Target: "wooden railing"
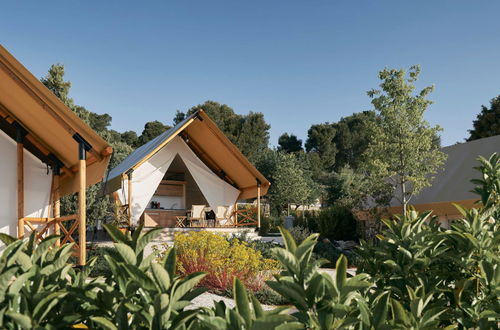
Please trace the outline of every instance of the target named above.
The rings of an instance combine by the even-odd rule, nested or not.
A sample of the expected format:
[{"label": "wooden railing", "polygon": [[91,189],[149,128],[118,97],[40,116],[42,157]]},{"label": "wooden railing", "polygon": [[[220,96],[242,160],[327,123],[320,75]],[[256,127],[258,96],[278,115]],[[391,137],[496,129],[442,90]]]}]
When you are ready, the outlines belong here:
[{"label": "wooden railing", "polygon": [[245,209],[235,210],[233,213],[233,221],[232,226],[237,226],[235,227],[244,226],[256,226],[258,225],[257,218],[257,208],[248,208],[250,209]]},{"label": "wooden railing", "polygon": [[[59,244],[64,244],[68,242],[71,242],[75,244],[75,249],[79,249],[78,243],[73,239],[72,235],[79,226],[78,215],[74,214],[55,218],[42,218],[26,217],[19,219],[19,225],[23,227],[26,226],[33,232],[37,233],[35,238],[37,242],[41,241],[45,234],[49,233],[51,228],[53,229],[53,234],[60,234],[62,231],[61,240],[56,243]],[[75,220],[67,229],[63,222],[69,221]],[[37,229],[36,225],[41,226]]]}]

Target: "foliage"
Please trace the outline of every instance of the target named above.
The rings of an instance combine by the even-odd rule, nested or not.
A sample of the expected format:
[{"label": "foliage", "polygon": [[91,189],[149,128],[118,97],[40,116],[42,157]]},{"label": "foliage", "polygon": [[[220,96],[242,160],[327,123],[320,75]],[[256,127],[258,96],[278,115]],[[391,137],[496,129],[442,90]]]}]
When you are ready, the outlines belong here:
[{"label": "foliage", "polygon": [[490,100],[490,109],[483,105],[481,107],[481,112],[477,116],[476,120],[473,121],[473,129],[469,130],[470,136],[467,141],[472,141],[478,139],[498,135],[500,134],[500,95]]},{"label": "foliage", "polygon": [[321,236],[336,240],[356,240],[356,220],[350,208],[339,206],[334,206],[327,208],[321,210],[318,216],[319,229]]},{"label": "foliage", "polygon": [[284,133],[279,137],[278,142],[278,151],[283,151],[289,153],[303,151],[302,144],[302,140],[298,139],[296,135],[292,134]]},{"label": "foliage", "polygon": [[385,69],[379,73],[379,78],[383,81],[380,85],[381,90],[370,90],[368,94],[377,113],[377,119],[369,127],[371,141],[365,153],[364,170],[370,174],[370,179],[386,182],[388,180],[396,193],[392,195],[399,200],[403,206],[404,212],[412,196],[428,186],[433,179],[432,175],[436,173],[447,157],[439,149],[439,143],[436,143],[438,132],[442,129],[438,126],[432,127],[424,118],[424,112],[432,102],[426,98],[433,90],[433,86],[426,87],[414,96],[415,83],[420,73],[420,66],[412,66],[408,73],[404,70]]},{"label": "foliage", "polygon": [[229,139],[233,143],[234,143],[243,154],[252,161],[257,157],[260,152],[267,149],[269,141],[269,133],[270,125],[267,124],[262,113],[254,112],[250,112],[246,115],[242,115],[236,114],[232,108],[224,104],[209,100],[202,104],[193,107],[185,112],[177,111],[174,120],[174,124],[178,123],[188,116],[193,114],[198,110],[203,109]]},{"label": "foliage", "polygon": [[290,235],[291,235],[297,244],[298,244],[302,243],[305,239],[311,235],[311,233],[307,228],[299,226],[295,226],[289,230]]},{"label": "foliage", "polygon": [[335,144],[337,151],[335,159],[335,171],[337,172],[346,166],[355,169],[357,169],[362,159],[362,155],[368,146],[370,141],[370,136],[367,128],[374,122],[376,117],[375,112],[371,111],[364,111],[359,113],[355,113],[349,116],[341,118],[338,122],[334,124],[336,131],[333,140]]},{"label": "foliage", "polygon": [[225,289],[231,287],[234,276],[241,280],[246,286],[256,290],[261,289],[264,284],[263,280],[271,274],[269,273],[277,269],[276,262],[270,259],[263,258],[260,252],[254,249],[246,242],[238,239],[234,239],[230,241],[224,236],[214,233],[206,231],[177,234],[174,239],[174,245],[178,253],[177,258],[179,273],[182,275],[186,275],[196,272],[206,272],[207,276],[201,281],[201,285],[216,289]]},{"label": "foliage", "polygon": [[[6,245],[0,258],[0,328],[5,329],[54,329],[84,326],[94,329],[377,329],[497,329],[500,319],[500,224],[493,216],[499,208],[496,191],[497,185],[487,180],[478,180],[476,190],[484,199],[482,207],[466,210],[458,207],[463,217],[453,222],[450,229],[441,228],[430,212],[419,214],[413,210],[385,222],[386,228],[378,237],[379,245],[362,243],[359,252],[359,264],[357,276],[347,274],[348,261],[344,255],[337,258],[335,277],[319,272],[317,268],[325,262],[313,258],[318,235],[314,233],[298,245],[288,231],[282,230],[285,248],[276,247],[271,251],[280,264],[281,272],[265,283],[291,305],[264,311],[260,302],[237,278],[231,280],[236,307],[230,308],[221,302],[210,308],[188,309],[191,300],[205,290],[198,286],[205,274],[194,273],[182,278],[176,275],[176,248],[169,249],[154,263],[155,255],[145,256],[144,249],[159,234],[160,228],[144,232],[140,226],[133,234],[123,234],[115,227],[104,225],[115,242],[113,250],[103,256],[112,274],[104,278],[88,278],[96,262],[95,256],[84,268],[73,268],[69,262],[73,245],[54,246],[59,237],[49,236],[37,243],[34,233],[25,242],[0,233],[0,238]],[[232,249],[224,243],[206,244],[213,238],[198,236],[198,240],[184,239],[182,249],[187,250],[193,246]],[[495,177],[499,176],[498,160],[495,155],[488,160],[483,159],[479,168]],[[236,246],[234,263],[251,248],[240,240],[221,237],[227,244]],[[208,248],[197,256],[209,254]]]},{"label": "foliage", "polygon": [[335,163],[335,156],[337,152],[336,146],[333,141],[336,131],[334,125],[329,123],[322,124],[318,124],[312,125],[308,132],[308,137],[306,141],[305,146],[307,152],[317,154],[319,159],[321,163],[321,169],[327,172],[331,172]]},{"label": "foliage", "polygon": [[262,153],[256,161],[256,166],[263,175],[270,180],[271,186],[267,195],[271,205],[272,213],[279,216],[288,208],[290,204],[303,205],[307,205],[313,203],[317,199],[319,188],[312,178],[312,174],[310,171],[306,162],[301,161],[297,154],[281,152],[274,150],[268,150]]},{"label": "foliage", "polygon": [[298,226],[300,227],[307,228],[311,233],[315,233],[319,232],[318,219],[318,215],[320,211],[314,210],[300,210],[302,211],[297,211],[293,213],[294,219],[294,226]]},{"label": "foliage", "polygon": [[470,180],[477,185],[472,191],[480,196],[482,205],[490,209],[495,210],[492,216],[497,219],[500,218],[500,157],[497,153],[493,153],[488,160],[483,157],[479,157],[480,166],[475,168],[481,172],[481,178]]},{"label": "foliage", "polygon": [[[169,126],[164,124],[159,121],[155,120],[156,121],[147,122],[144,126],[144,128],[141,134],[137,139],[134,145],[134,147],[139,147],[152,140],[169,129],[171,127]],[[133,134],[132,136],[128,136],[133,138]]]}]

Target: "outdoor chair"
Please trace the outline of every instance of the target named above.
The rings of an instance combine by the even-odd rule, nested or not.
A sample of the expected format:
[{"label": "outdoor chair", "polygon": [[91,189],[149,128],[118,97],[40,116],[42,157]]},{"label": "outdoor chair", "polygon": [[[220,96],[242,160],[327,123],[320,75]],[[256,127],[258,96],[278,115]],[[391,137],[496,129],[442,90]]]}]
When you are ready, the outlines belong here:
[{"label": "outdoor chair", "polygon": [[229,207],[227,206],[217,206],[215,214],[215,218],[216,226],[218,226],[218,227],[226,225],[228,222],[228,215]]},{"label": "outdoor chair", "polygon": [[197,223],[197,226],[202,226],[204,222],[205,218],[205,205],[192,205],[192,208],[190,212],[190,218],[189,216],[191,226],[194,226],[193,222]]}]

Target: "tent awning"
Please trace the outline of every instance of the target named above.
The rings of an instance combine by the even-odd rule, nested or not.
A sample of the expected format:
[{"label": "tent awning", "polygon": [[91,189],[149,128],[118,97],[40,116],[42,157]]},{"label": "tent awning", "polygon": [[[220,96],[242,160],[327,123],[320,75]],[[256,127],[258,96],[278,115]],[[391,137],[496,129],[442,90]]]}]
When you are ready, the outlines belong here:
[{"label": "tent awning", "polygon": [[94,184],[102,180],[112,152],[111,147],[73,112],[66,106],[3,47],[0,44],[0,98],[0,128],[12,137],[15,132],[14,125],[19,125],[27,131],[25,148],[46,163],[52,166],[55,156],[63,165],[60,186],[61,195],[69,194],[78,190],[78,144],[74,137],[76,135],[81,137],[93,147],[87,153],[87,185]]},{"label": "tent awning", "polygon": [[137,149],[120,164],[111,171],[108,177],[108,182],[106,186],[108,192],[112,192],[120,189],[122,184],[122,178],[128,171],[136,169],[159,151],[177,136],[181,136],[192,151],[215,173],[220,177],[237,188],[240,192],[239,199],[248,199],[257,197],[257,187],[259,182],[261,186],[261,195],[265,195],[270,185],[268,181],[229,140],[203,110],[199,110],[175,126],[144,145]]}]

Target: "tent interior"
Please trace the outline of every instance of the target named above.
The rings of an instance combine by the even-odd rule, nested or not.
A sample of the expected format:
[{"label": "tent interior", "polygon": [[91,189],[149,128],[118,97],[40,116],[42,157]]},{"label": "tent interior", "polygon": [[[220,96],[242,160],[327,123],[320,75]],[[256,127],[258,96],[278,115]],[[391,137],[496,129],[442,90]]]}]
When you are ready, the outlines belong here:
[{"label": "tent interior", "polygon": [[141,220],[146,227],[156,226],[167,227],[174,227],[176,224],[176,216],[183,216],[191,209],[193,205],[208,205],[208,202],[201,190],[182,159],[180,155],[177,154],[168,169],[153,195],[144,212]]}]

